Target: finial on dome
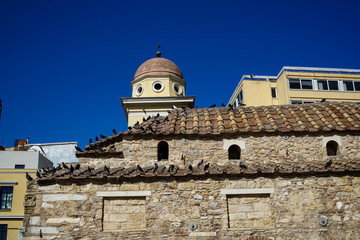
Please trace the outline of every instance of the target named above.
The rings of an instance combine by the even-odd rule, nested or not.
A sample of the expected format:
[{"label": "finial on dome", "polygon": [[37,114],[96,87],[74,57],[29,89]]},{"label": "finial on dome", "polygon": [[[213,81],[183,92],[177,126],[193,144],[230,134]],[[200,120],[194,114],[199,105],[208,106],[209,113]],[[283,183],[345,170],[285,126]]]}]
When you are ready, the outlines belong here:
[{"label": "finial on dome", "polygon": [[159,43],[157,47],[158,49],[157,53],[156,51],[156,55],[159,59],[161,57],[160,46],[160,45]]}]

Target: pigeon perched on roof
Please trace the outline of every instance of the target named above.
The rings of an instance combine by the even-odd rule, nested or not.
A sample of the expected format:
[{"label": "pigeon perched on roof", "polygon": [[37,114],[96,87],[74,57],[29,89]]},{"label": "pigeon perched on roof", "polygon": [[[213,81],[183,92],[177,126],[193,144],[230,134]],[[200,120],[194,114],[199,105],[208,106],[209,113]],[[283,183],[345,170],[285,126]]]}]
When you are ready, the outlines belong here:
[{"label": "pigeon perched on roof", "polygon": [[215,108],[216,106],[216,104],[214,104],[209,107],[210,108]]},{"label": "pigeon perched on roof", "polygon": [[93,140],[90,138],[89,139],[89,146],[91,144]]},{"label": "pigeon perched on roof", "polygon": [[115,136],[117,133],[115,129],[114,130],[114,127],[112,131]]},{"label": "pigeon perched on roof", "polygon": [[69,169],[69,168],[63,161],[61,164],[64,169]]},{"label": "pigeon perched on roof", "polygon": [[175,166],[174,165],[170,165],[168,171],[168,172],[172,172],[174,170]]},{"label": "pigeon perched on roof", "polygon": [[80,147],[76,146],[75,145],[75,149],[80,152],[84,152],[83,151]]},{"label": "pigeon perched on roof", "polygon": [[203,159],[197,164],[197,165],[199,168],[202,163],[203,165]]},{"label": "pigeon perched on roof", "polygon": [[99,141],[99,139],[96,135],[95,140],[95,141]]},{"label": "pigeon perched on roof", "polygon": [[191,164],[189,164],[188,169],[191,171],[193,171],[193,168]]},{"label": "pigeon perched on roof", "polygon": [[204,169],[204,171],[208,170],[208,169],[210,165],[210,163],[206,163],[208,164],[205,164]]},{"label": "pigeon perched on roof", "polygon": [[107,136],[105,136],[101,134],[100,133],[100,137],[103,139],[107,138],[105,137]]},{"label": "pigeon perched on roof", "polygon": [[240,162],[239,165],[241,168],[247,169],[247,166],[242,162]]},{"label": "pigeon perched on roof", "polygon": [[75,166],[74,170],[76,170],[80,169],[80,164],[78,162]]},{"label": "pigeon perched on roof", "polygon": [[137,170],[143,173],[144,172],[140,165],[137,165]]},{"label": "pigeon perched on roof", "polygon": [[325,169],[329,168],[332,164],[332,160],[330,159],[325,165]]},{"label": "pigeon perched on roof", "polygon": [[37,177],[40,178],[42,177],[39,171],[37,171],[36,174]]},{"label": "pigeon perched on roof", "polygon": [[154,174],[158,169],[158,164],[156,163],[154,163],[154,167],[153,172]]},{"label": "pigeon perched on roof", "polygon": [[32,181],[33,179],[26,171],[26,178],[28,181]]}]

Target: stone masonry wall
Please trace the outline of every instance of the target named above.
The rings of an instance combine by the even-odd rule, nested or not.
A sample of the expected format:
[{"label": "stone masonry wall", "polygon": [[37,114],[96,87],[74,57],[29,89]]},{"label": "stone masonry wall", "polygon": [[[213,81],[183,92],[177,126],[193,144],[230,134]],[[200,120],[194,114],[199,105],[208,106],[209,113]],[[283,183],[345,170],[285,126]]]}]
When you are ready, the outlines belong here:
[{"label": "stone masonry wall", "polygon": [[[152,162],[157,162],[157,146],[160,141],[166,141],[169,145],[169,162],[181,165],[191,163],[195,164],[202,159],[206,162],[212,162],[215,158],[217,163],[225,165],[228,161],[228,151],[224,147],[224,140],[243,141],[245,148],[241,148],[241,161],[250,164],[252,162],[261,160],[265,165],[269,160],[278,161],[290,159],[294,161],[306,162],[319,161],[317,160],[325,161],[328,157],[323,142],[324,137],[335,136],[331,133],[323,135],[322,134],[305,134],[273,135],[269,134],[265,135],[259,134],[230,136],[218,136],[214,135],[202,136],[189,136],[185,139],[179,136],[164,136],[160,137],[152,135],[145,135],[140,138],[130,136],[126,136],[123,141],[114,144],[103,149],[107,151],[114,148],[118,151],[123,151],[125,158],[79,158],[79,163],[93,165],[104,164],[111,166],[145,164],[152,165]],[[360,158],[360,135],[348,135],[345,133],[336,133],[336,136],[340,136],[341,144],[338,157],[345,159],[351,159]]]},{"label": "stone masonry wall", "polygon": [[[360,239],[360,178],[358,172],[348,175],[336,175],[327,173],[322,175],[295,175],[287,176],[261,175],[251,178],[236,176],[182,177],[118,179],[115,183],[102,179],[69,180],[39,186],[35,180],[28,183],[28,190],[25,200],[25,239],[37,239],[41,236],[45,239],[194,239],[247,239],[251,237],[265,237],[262,239]],[[321,226],[318,219],[322,216],[328,219],[327,226]],[[113,192],[118,197],[111,197]]]}]

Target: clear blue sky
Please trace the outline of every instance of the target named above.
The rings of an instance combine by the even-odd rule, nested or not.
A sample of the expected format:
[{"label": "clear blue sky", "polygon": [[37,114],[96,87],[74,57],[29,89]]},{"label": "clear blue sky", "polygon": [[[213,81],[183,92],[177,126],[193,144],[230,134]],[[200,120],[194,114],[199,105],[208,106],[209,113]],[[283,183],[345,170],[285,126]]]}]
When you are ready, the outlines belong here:
[{"label": "clear blue sky", "polygon": [[0,0],[0,97],[3,101],[3,109],[0,124],[0,145],[13,146],[14,140],[29,137],[31,143],[78,141],[81,148],[88,144],[88,139],[102,134],[112,136],[112,128],[125,132],[127,124],[119,97],[131,97],[131,82],[135,72],[141,63],[155,56],[157,43],[161,43],[163,56],[175,62],[182,71],[187,84],[186,96],[196,95],[195,106],[204,107],[227,102],[243,74],[276,75],[283,66],[331,67],[360,69],[360,1],[226,1],[137,1],[23,0]]}]

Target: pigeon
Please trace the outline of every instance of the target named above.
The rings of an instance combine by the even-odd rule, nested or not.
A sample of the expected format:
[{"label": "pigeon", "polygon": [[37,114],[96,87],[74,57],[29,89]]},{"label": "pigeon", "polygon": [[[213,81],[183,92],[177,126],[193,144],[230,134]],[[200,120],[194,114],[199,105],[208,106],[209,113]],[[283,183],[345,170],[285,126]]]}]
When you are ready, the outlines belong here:
[{"label": "pigeon", "polygon": [[101,134],[100,133],[100,137],[103,139],[107,138],[105,137],[107,136],[105,136]]},{"label": "pigeon", "polygon": [[160,114],[159,112],[156,116],[157,119],[160,115]]},{"label": "pigeon", "polygon": [[89,145],[92,144],[92,140],[93,141],[90,137],[89,139]]},{"label": "pigeon", "polygon": [[167,115],[164,119],[164,121],[168,121],[169,120]]},{"label": "pigeon", "polygon": [[137,170],[143,173],[144,172],[140,165],[137,165]]},{"label": "pigeon", "polygon": [[139,121],[138,121],[132,126],[136,128],[139,126]]},{"label": "pigeon", "polygon": [[325,169],[329,168],[331,166],[332,162],[331,158],[325,165]]},{"label": "pigeon", "polygon": [[105,172],[110,173],[110,169],[105,165],[104,167],[104,171],[107,171]]},{"label": "pigeon", "polygon": [[153,172],[154,174],[158,169],[158,164],[156,163],[154,163],[154,167]]},{"label": "pigeon", "polygon": [[71,164],[70,166],[70,172],[73,172],[74,170],[74,168]]},{"label": "pigeon", "polygon": [[65,169],[69,169],[69,168],[63,161],[62,163],[62,167]]},{"label": "pigeon", "polygon": [[326,99],[323,99],[319,102],[326,102]]},{"label": "pigeon", "polygon": [[173,171],[175,166],[174,165],[170,165],[168,171],[168,172],[172,172]]},{"label": "pigeon", "polygon": [[80,169],[80,164],[78,162],[75,166],[74,170],[76,170]]},{"label": "pigeon", "polygon": [[222,107],[225,107],[225,104],[223,103],[221,103]]},{"label": "pigeon", "polygon": [[193,171],[193,168],[191,164],[189,164],[188,169],[191,171]]},{"label": "pigeon", "polygon": [[203,165],[203,159],[197,164],[197,165],[199,168],[202,163]]},{"label": "pigeon", "polygon": [[130,125],[128,128],[129,132],[132,128]]},{"label": "pigeon", "polygon": [[140,129],[145,132],[146,132],[146,131],[143,126],[140,126]]},{"label": "pigeon", "polygon": [[75,146],[75,149],[80,152],[83,152],[83,150],[80,150],[82,149],[77,146]]},{"label": "pigeon", "polygon": [[148,116],[147,120],[146,118],[147,121],[150,120],[151,116]]},{"label": "pigeon", "polygon": [[28,181],[32,181],[33,179],[26,171],[26,178]]},{"label": "pigeon", "polygon": [[40,178],[41,178],[41,173],[40,175],[39,171],[37,171],[36,174],[37,177]]},{"label": "pigeon", "polygon": [[99,139],[96,135],[95,140],[95,141],[99,141]]},{"label": "pigeon", "polygon": [[209,107],[210,108],[215,108],[216,106],[216,104],[214,104]]},{"label": "pigeon", "polygon": [[206,163],[208,164],[205,164],[204,169],[204,171],[208,170],[208,169],[210,165],[210,163]]},{"label": "pigeon", "polygon": [[146,121],[147,120],[143,117],[142,119],[144,123]]},{"label": "pigeon", "polygon": [[114,127],[112,131],[115,136],[117,133],[115,129],[114,130]]},{"label": "pigeon", "polygon": [[239,165],[241,168],[247,169],[247,166],[242,162],[240,162]]},{"label": "pigeon", "polygon": [[145,114],[147,114],[145,109],[142,109]]}]

